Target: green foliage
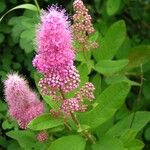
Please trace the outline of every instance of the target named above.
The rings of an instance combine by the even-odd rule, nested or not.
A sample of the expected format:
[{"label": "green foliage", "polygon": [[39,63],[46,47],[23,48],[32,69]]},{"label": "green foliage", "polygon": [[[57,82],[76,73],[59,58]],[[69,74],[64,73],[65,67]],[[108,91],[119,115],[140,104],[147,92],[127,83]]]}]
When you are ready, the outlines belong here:
[{"label": "green foliage", "polygon": [[109,16],[116,14],[118,11],[120,7],[121,1],[122,0],[114,0],[116,1],[111,0],[107,0],[107,4],[106,2],[107,7],[107,11],[108,15],[111,15]]},{"label": "green foliage", "polygon": [[122,19],[121,21],[118,21],[111,25],[107,31],[107,32],[103,38],[101,40],[99,51],[95,52],[94,56],[97,61],[105,59],[112,59],[116,54],[118,50],[123,43],[125,39],[126,35],[126,28],[125,23]]},{"label": "green foliage", "polygon": [[112,117],[113,115],[117,110],[117,109],[121,107],[121,106],[124,102],[125,98],[127,95],[129,91],[130,87],[127,83],[119,83],[117,84],[111,85],[105,90],[100,94],[96,100],[97,104],[98,103],[91,111],[83,113],[79,115],[78,116],[81,124],[85,124],[91,126],[89,127],[94,128],[100,125]]},{"label": "green foliage", "polygon": [[122,142],[120,142],[122,141],[116,138],[109,137],[105,137],[103,138],[96,144],[92,146],[92,150],[99,150],[97,149],[102,150],[107,150],[105,149],[114,150],[126,150],[125,147],[124,147]]},{"label": "green foliage", "polygon": [[41,130],[48,129],[60,126],[61,125],[63,125],[63,121],[61,120],[55,119],[52,117],[51,117],[49,113],[45,114],[42,114],[44,115],[39,116],[34,119],[29,123],[28,127],[33,130]]},{"label": "green foliage", "polygon": [[104,75],[108,76],[120,71],[127,65],[129,61],[126,59],[122,59],[124,60],[116,60],[118,61],[110,60],[103,60],[98,62],[95,66],[95,70],[100,73]]},{"label": "green foliage", "polygon": [[51,143],[50,148],[49,146],[48,150],[58,150],[62,149],[60,150],[65,150],[69,148],[71,150],[83,150],[85,149],[85,145],[86,143],[84,139],[80,136],[76,135],[72,135],[68,136],[65,136],[58,139]]},{"label": "green foliage", "polygon": [[[150,112],[150,56],[150,9],[149,7],[150,3],[148,0],[142,1],[102,0],[84,1],[93,19],[93,22],[96,32],[88,38],[92,41],[97,41],[100,46],[96,49],[92,49],[84,54],[81,51],[76,53],[75,63],[79,72],[81,81],[80,87],[89,81],[93,83],[96,89],[94,93],[95,99],[92,103],[87,111],[82,113],[76,113],[75,115],[80,123],[80,126],[75,124],[71,119],[62,119],[61,117],[56,119],[49,113],[50,109],[59,109],[58,104],[52,100],[49,95],[42,95],[38,83],[42,75],[35,72],[32,65],[32,60],[34,56],[36,47],[35,44],[35,30],[39,21],[39,13],[34,1],[28,0],[18,1],[20,0],[10,0],[8,1],[0,0],[0,80],[0,121],[1,125],[0,132],[0,149],[15,150],[67,150],[65,149],[75,150],[149,150],[150,144]],[[15,71],[16,71],[26,76],[29,81],[31,87],[37,91],[42,101],[45,102],[45,113],[31,121],[26,130],[19,130],[16,121],[9,117],[7,105],[4,101],[3,90],[3,82],[6,78],[6,74]],[[53,3],[61,4],[67,8],[67,12],[72,15],[72,1],[49,0],[39,1],[39,6],[44,9]],[[48,141],[42,143],[37,141],[36,137],[38,132],[45,130],[49,133],[49,137]],[[92,144],[87,138],[87,134],[96,140],[96,144]],[[76,91],[67,94],[66,98],[71,97]],[[74,43],[74,44],[78,51],[78,43]],[[86,101],[87,105],[90,103]],[[139,92],[141,88],[141,93]]]}]

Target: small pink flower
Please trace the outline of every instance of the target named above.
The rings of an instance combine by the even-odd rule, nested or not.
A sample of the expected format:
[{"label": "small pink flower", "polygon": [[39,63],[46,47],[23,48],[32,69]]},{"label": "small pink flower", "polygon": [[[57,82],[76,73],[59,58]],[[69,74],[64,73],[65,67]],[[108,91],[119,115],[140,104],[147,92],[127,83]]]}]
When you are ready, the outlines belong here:
[{"label": "small pink flower", "polygon": [[94,92],[95,88],[93,84],[89,82],[88,82],[86,83],[85,84],[85,85],[81,87],[80,92],[80,96],[81,94],[82,98],[88,99],[89,101],[93,101],[91,100],[95,99]]},{"label": "small pink flower", "polygon": [[49,136],[47,132],[46,131],[43,131],[39,132],[37,136],[37,140],[40,142],[44,142],[44,141],[48,140],[48,136]]},{"label": "small pink flower", "polygon": [[69,113],[79,112],[83,112],[87,109],[87,105],[82,104],[81,99],[79,98],[70,98],[72,99],[67,99],[63,101],[61,107],[60,108],[65,115],[69,116],[71,114]]}]

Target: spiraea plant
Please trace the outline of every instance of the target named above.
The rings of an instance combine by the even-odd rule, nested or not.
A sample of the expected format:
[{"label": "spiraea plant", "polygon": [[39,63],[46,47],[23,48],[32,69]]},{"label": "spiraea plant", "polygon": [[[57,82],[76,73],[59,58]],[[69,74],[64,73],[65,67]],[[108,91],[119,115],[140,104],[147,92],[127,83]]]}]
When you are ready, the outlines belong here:
[{"label": "spiraea plant", "polygon": [[[138,138],[138,133],[150,121],[149,112],[145,111],[137,112],[136,111],[124,113],[122,118],[119,113],[123,109],[127,109],[125,105],[125,100],[132,86],[140,86],[138,101],[140,98],[141,92],[141,87],[143,83],[142,66],[141,67],[141,80],[140,84],[127,78],[126,74],[133,64],[129,59],[123,59],[117,60],[115,54],[124,42],[126,34],[124,21],[119,21],[111,26],[105,36],[102,36],[101,33],[95,31],[90,12],[82,0],[74,0],[72,5],[74,14],[70,16],[67,11],[58,5],[54,5],[48,6],[46,10],[41,10],[36,0],[35,1],[36,6],[28,4],[30,10],[38,11],[39,15],[39,22],[36,26],[35,31],[35,38],[33,42],[35,45],[35,55],[33,58],[32,64],[35,69],[33,74],[37,88],[37,93],[30,88],[26,79],[17,73],[12,73],[8,74],[7,78],[4,82],[4,88],[5,100],[8,104],[9,114],[17,123],[17,127],[15,126],[13,131],[8,131],[7,136],[17,140],[22,149],[49,150],[64,150],[68,149],[72,150],[142,150],[143,144]],[[112,43],[106,43],[112,38]],[[101,40],[101,44],[96,42]],[[121,28],[121,31],[115,32]],[[117,39],[114,38],[117,33]],[[103,83],[103,89],[100,87]],[[136,149],[133,147],[137,144]]]}]

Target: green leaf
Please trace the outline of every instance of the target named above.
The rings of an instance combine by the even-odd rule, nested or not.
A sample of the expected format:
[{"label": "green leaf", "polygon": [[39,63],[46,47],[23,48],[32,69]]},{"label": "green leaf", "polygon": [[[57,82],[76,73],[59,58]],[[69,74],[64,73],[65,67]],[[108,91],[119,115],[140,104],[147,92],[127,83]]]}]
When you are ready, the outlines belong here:
[{"label": "green leaf", "polygon": [[50,113],[46,113],[46,114],[41,115],[32,120],[29,124],[28,127],[29,128],[33,130],[41,130],[48,129],[60,126],[61,125],[63,125],[63,121],[59,119],[55,119],[50,116]]},{"label": "green leaf", "polygon": [[140,84],[134,81],[132,81],[129,79],[124,75],[115,74],[115,75],[108,77],[105,78],[106,83],[109,84],[113,84],[121,82],[126,82],[131,85],[136,86],[140,86]]},{"label": "green leaf", "polygon": [[101,140],[97,143],[93,145],[92,146],[92,150],[126,150],[121,140],[117,139],[118,138],[108,137],[104,137],[99,139]]},{"label": "green leaf", "polygon": [[13,128],[13,126],[8,120],[4,120],[2,124],[2,127],[4,130]]},{"label": "green leaf", "polygon": [[78,69],[80,76],[81,83],[80,84],[81,86],[85,84],[87,82],[88,82],[89,77],[88,79],[89,70],[88,67],[85,63],[83,63],[79,65],[77,69]]},{"label": "green leaf", "polygon": [[[6,111],[7,109],[7,107],[5,103],[3,103],[0,99],[0,112]],[[0,73],[0,75],[1,75],[1,74]]]},{"label": "green leaf", "polygon": [[90,126],[92,128],[94,128],[100,125],[112,117],[117,110],[121,107],[124,102],[125,99],[130,89],[130,88],[129,84],[125,83],[119,83],[117,84],[111,85],[101,93],[99,97],[95,100],[98,104],[96,107],[91,110],[91,111],[80,114],[78,116],[79,119],[81,124],[84,124]]},{"label": "green leaf", "polygon": [[[90,60],[91,56],[91,51],[87,51],[87,52],[83,54],[84,53],[80,51],[76,53],[76,60],[78,61],[82,61],[80,62],[86,63],[86,59],[89,60]],[[85,58],[84,59],[84,57],[85,57]]]},{"label": "green leaf", "polygon": [[30,28],[30,29],[25,30],[21,33],[20,38],[20,47],[25,50],[25,54],[26,52],[27,54],[33,51],[34,50],[33,45],[33,40],[35,37],[35,29],[34,28]]},{"label": "green leaf", "polygon": [[129,61],[127,59],[124,59],[120,60],[102,60],[97,63],[94,68],[95,68],[95,70],[102,74],[103,74],[107,76],[111,75],[122,70],[128,63]]},{"label": "green leaf", "polygon": [[17,141],[14,140],[12,141],[11,142],[8,146],[7,144],[7,150],[23,150],[23,148],[21,148]]},{"label": "green leaf", "polygon": [[97,97],[98,97],[101,92],[101,77],[98,73],[93,77],[92,82],[94,85],[95,89],[94,93],[96,98]]},{"label": "green leaf", "polygon": [[128,150],[143,150],[144,146],[144,143],[142,141],[135,139],[129,142],[130,143],[125,144],[125,146],[127,149]]},{"label": "green leaf", "polygon": [[116,1],[112,0],[107,0],[107,4],[106,2],[107,7],[107,11],[108,15],[112,16],[113,15],[117,13],[120,7],[121,1],[122,0],[114,0]]},{"label": "green leaf", "polygon": [[65,136],[58,139],[53,142],[52,143],[48,149],[49,150],[68,150],[66,149],[73,150],[84,150],[85,148],[86,141],[80,136],[76,135],[71,135],[69,136]]},{"label": "green leaf", "polygon": [[145,133],[144,131],[144,136],[146,140],[150,141],[150,127],[146,128]]},{"label": "green leaf", "polygon": [[17,9],[26,9],[34,11],[38,11],[37,7],[35,5],[31,4],[23,4],[19,5],[13,8],[8,11],[0,18],[0,23],[2,19],[10,12]]},{"label": "green leaf", "polygon": [[56,109],[59,107],[55,101],[51,99],[51,97],[47,95],[43,96],[42,94],[42,97],[44,100],[51,108]]},{"label": "green leaf", "polygon": [[41,93],[40,89],[38,85],[39,81],[42,77],[42,75],[36,72],[34,72],[34,80],[39,93],[41,94]]},{"label": "green leaf", "polygon": [[0,43],[2,43],[4,41],[5,37],[1,32],[0,34]]},{"label": "green leaf", "polygon": [[[135,114],[132,114],[124,118],[120,121],[114,126],[110,129],[108,131],[106,134],[110,136],[117,136],[117,137],[122,135],[125,131],[126,133],[127,128],[128,130],[129,128],[133,130],[135,132],[135,136],[150,120],[150,112],[144,111],[138,111],[140,112],[136,112],[134,120],[133,119],[133,115]],[[133,121],[132,126],[130,127],[131,123],[132,119]]]},{"label": "green leaf", "polygon": [[101,47],[100,45],[100,49],[101,50],[97,51],[97,55],[94,55],[96,60],[98,61],[104,59],[112,59],[116,54],[119,49],[123,43],[125,39],[126,35],[126,29],[125,22],[123,20],[119,20],[121,21],[118,21],[111,25],[106,34],[102,39],[100,43]]},{"label": "green leaf", "polygon": [[35,134],[29,131],[24,131],[16,130],[18,131],[13,130],[11,131],[6,133],[6,135],[18,141],[18,142],[22,148],[26,149],[30,149],[36,146],[36,139],[34,135]]},{"label": "green leaf", "polygon": [[0,146],[5,147],[6,147],[7,143],[7,139],[6,141],[5,137],[0,136]]},{"label": "green leaf", "polygon": [[6,8],[6,4],[4,0],[0,0],[0,13],[4,11]]},{"label": "green leaf", "polygon": [[130,70],[137,67],[140,67],[141,64],[144,64],[150,61],[150,45],[139,45],[141,46],[134,47],[131,51],[128,56],[129,62],[129,64],[125,67],[124,71],[125,69],[125,71]]}]

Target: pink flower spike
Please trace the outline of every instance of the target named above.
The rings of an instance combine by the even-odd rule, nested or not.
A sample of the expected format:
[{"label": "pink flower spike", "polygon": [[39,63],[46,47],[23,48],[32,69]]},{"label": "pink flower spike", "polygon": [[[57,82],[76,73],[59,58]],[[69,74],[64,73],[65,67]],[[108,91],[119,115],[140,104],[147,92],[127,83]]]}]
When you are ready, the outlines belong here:
[{"label": "pink flower spike", "polygon": [[62,10],[58,8],[59,7],[52,5],[54,6],[49,7],[47,11],[43,11],[42,15],[41,16],[41,22],[40,22],[36,32],[37,53],[33,61],[33,65],[37,70],[38,72],[43,73],[44,77],[40,80],[39,85],[43,94],[49,94],[54,97],[56,97],[56,93],[61,89],[64,93],[66,93],[77,88],[79,85],[80,81],[79,74],[75,67],[73,63],[75,56],[72,44],[72,34],[70,26],[70,21],[68,20],[68,16],[64,13],[66,12],[64,9]]},{"label": "pink flower spike", "polygon": [[33,61],[33,66],[40,72],[46,74],[52,73],[59,74],[62,76],[65,76],[69,66],[73,65],[73,61],[75,56],[73,51],[72,44],[72,35],[70,27],[70,21],[68,21],[68,17],[65,13],[65,10],[58,9],[58,7],[57,6],[53,6],[49,8],[48,7],[48,11],[43,11],[42,15],[41,16],[41,22],[40,22],[36,32],[36,37],[37,53],[38,53]]},{"label": "pink flower spike", "polygon": [[11,116],[17,120],[19,125],[22,129],[25,129],[30,121],[34,118],[42,113],[43,113],[44,110],[43,103],[41,103],[36,94],[30,89],[26,80],[22,77],[21,77],[16,73],[12,74],[9,74],[6,81],[4,83],[5,88],[4,91],[5,95],[5,99],[8,104],[9,108],[9,112]]}]

